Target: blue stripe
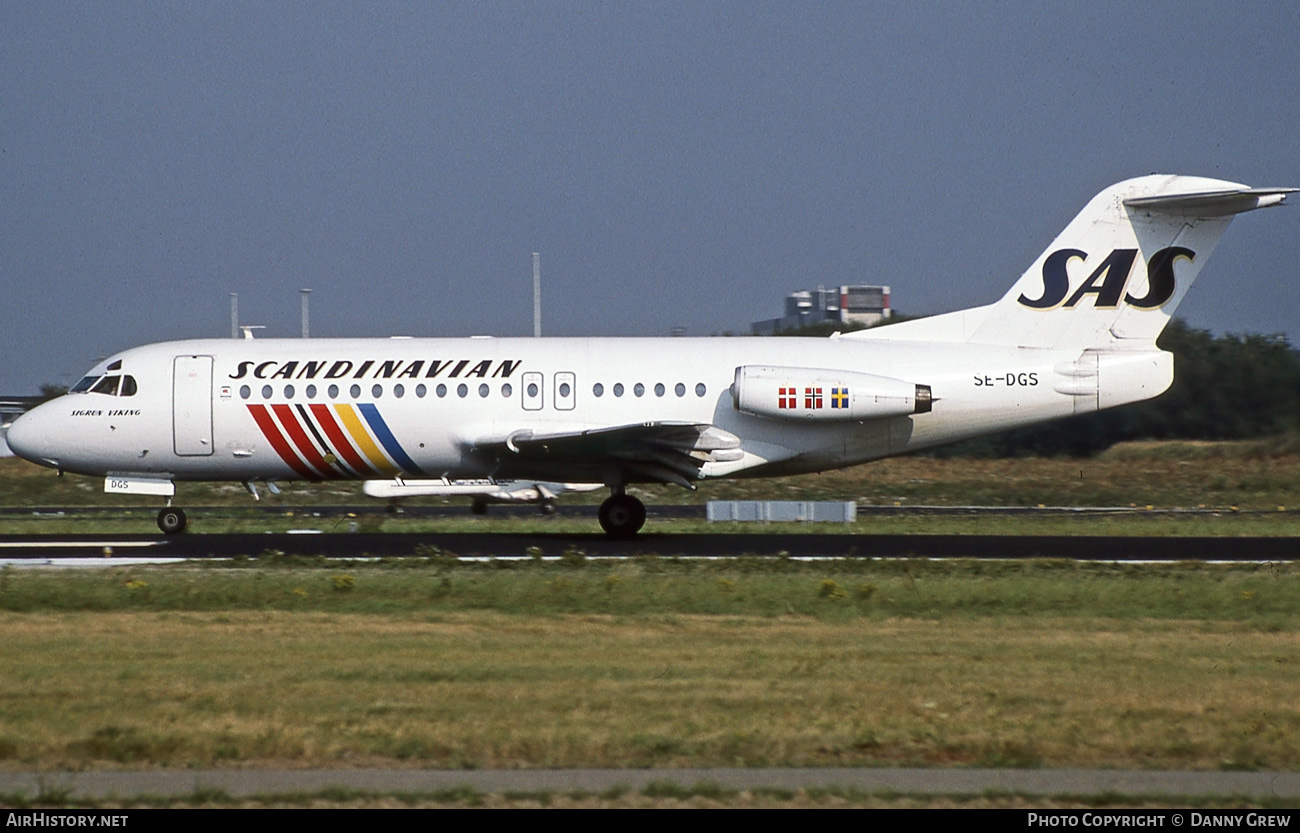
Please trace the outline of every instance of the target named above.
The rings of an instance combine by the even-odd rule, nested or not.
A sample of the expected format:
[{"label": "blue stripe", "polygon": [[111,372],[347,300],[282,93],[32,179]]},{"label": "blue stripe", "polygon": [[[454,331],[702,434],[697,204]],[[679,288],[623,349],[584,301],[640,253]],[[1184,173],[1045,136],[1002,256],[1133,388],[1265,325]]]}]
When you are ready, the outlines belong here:
[{"label": "blue stripe", "polygon": [[392,458],[404,472],[424,475],[424,473],[405,452],[390,430],[374,405],[370,403],[357,405],[374,434]]}]

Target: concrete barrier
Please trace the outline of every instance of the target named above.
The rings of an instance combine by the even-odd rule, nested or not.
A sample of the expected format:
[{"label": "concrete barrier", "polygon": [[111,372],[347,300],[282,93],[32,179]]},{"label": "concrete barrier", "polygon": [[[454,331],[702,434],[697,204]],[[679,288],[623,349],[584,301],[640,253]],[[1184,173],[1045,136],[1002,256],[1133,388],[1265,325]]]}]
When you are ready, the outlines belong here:
[{"label": "concrete barrier", "polygon": [[707,518],[709,522],[821,522],[854,523],[857,515],[856,502],[850,501],[743,501],[707,501]]}]

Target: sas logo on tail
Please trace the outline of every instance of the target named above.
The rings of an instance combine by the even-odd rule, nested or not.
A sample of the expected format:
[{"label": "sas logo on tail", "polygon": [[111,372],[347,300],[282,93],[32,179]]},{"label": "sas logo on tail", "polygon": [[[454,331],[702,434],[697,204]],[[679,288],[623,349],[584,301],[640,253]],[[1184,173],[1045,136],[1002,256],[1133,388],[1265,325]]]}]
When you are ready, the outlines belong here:
[{"label": "sas logo on tail", "polygon": [[1033,309],[1046,310],[1062,307],[1072,309],[1088,295],[1094,296],[1093,306],[1098,309],[1113,309],[1118,307],[1122,293],[1124,303],[1139,309],[1158,309],[1171,298],[1175,290],[1174,263],[1179,258],[1194,261],[1195,253],[1188,248],[1174,246],[1157,251],[1147,263],[1147,291],[1141,298],[1125,292],[1138,254],[1137,249],[1116,249],[1094,269],[1087,279],[1071,293],[1067,266],[1073,260],[1087,261],[1088,253],[1075,249],[1063,249],[1054,252],[1046,258],[1042,269],[1043,291],[1039,298],[1030,298],[1023,294],[1017,299],[1020,304]]}]

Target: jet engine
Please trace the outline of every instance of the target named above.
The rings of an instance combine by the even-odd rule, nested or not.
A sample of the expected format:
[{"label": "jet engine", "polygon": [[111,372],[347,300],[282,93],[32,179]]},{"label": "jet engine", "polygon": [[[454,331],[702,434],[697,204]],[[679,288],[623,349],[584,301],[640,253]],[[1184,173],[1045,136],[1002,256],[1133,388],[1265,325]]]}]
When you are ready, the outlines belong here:
[{"label": "jet engine", "polygon": [[930,386],[878,375],[830,369],[762,366],[741,366],[736,368],[732,391],[734,408],[743,413],[766,418],[826,421],[858,421],[931,412],[932,399]]}]

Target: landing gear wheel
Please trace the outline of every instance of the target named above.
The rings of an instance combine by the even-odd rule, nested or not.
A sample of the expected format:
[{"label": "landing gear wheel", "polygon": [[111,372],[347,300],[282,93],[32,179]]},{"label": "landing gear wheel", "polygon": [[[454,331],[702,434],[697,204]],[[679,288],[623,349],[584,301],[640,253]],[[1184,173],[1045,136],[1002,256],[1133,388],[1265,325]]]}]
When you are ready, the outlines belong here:
[{"label": "landing gear wheel", "polygon": [[554,515],[557,510],[556,502],[553,500],[543,500],[539,505],[539,513],[544,516],[549,515]]},{"label": "landing gear wheel", "polygon": [[608,498],[601,504],[598,514],[600,525],[609,536],[616,538],[632,538],[643,526],[646,519],[646,510],[644,505],[638,498],[625,494],[616,494]]},{"label": "landing gear wheel", "polygon": [[476,498],[472,501],[471,508],[471,512],[476,515],[485,515],[488,510],[488,504],[486,500],[482,498]]},{"label": "landing gear wheel", "polygon": [[174,507],[166,507],[157,514],[157,523],[161,531],[169,536],[181,533],[187,527],[187,518],[184,510]]}]

